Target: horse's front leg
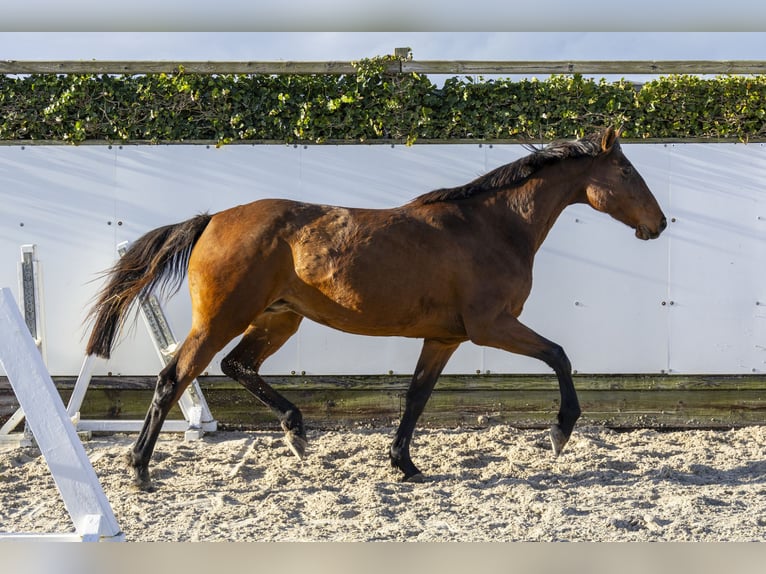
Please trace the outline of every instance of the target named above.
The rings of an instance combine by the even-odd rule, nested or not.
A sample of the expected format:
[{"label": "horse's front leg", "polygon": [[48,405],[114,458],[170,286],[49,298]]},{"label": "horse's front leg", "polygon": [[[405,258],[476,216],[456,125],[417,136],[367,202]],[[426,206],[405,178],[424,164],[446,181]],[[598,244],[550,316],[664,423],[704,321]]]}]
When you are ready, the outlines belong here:
[{"label": "horse's front leg", "polygon": [[524,325],[511,315],[506,315],[492,321],[475,320],[468,328],[471,341],[479,345],[494,347],[541,360],[551,367],[557,375],[560,390],[561,402],[556,423],[550,428],[550,438],[554,454],[558,456],[568,441],[581,412],[571,373],[571,364],[566,354],[561,346],[546,339]]},{"label": "horse's front leg", "polygon": [[425,340],[417,366],[406,395],[404,412],[390,448],[390,458],[392,466],[401,470],[404,474],[403,480],[417,482],[424,480],[422,474],[411,460],[410,451],[410,445],[415,426],[432,392],[436,382],[445,365],[460,343],[430,340]]}]

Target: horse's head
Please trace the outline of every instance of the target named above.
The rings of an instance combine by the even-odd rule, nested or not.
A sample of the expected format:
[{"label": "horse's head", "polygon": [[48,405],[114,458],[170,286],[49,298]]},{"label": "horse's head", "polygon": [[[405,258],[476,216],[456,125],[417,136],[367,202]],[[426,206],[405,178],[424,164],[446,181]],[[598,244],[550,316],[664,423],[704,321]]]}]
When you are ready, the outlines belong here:
[{"label": "horse's head", "polygon": [[595,209],[606,213],[634,229],[637,237],[644,240],[657,238],[667,225],[666,219],[658,203],[642,177],[623,153],[618,140],[619,132],[610,127],[600,134],[601,152],[594,158],[592,174],[586,188],[586,201]]}]

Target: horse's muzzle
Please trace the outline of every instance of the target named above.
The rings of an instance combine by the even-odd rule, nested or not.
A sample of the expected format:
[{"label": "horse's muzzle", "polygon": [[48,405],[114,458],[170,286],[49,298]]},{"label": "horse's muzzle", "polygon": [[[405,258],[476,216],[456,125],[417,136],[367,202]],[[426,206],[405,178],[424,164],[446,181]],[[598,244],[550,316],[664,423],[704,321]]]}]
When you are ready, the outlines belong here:
[{"label": "horse's muzzle", "polygon": [[645,240],[656,239],[666,229],[667,225],[667,221],[664,216],[660,221],[659,225],[656,231],[651,229],[647,225],[641,224],[636,227],[635,235],[640,239]]}]

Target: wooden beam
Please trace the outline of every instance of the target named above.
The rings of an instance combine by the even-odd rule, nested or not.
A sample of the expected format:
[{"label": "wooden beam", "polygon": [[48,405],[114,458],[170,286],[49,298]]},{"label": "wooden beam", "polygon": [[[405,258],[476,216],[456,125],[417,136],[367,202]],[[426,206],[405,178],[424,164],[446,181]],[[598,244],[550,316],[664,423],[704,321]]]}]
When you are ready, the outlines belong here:
[{"label": "wooden beam", "polygon": [[685,74],[766,74],[766,61],[702,61],[697,61],[505,61],[402,61],[402,71],[429,74],[503,75],[552,74],[622,75],[627,74],[654,75]]},{"label": "wooden beam", "polygon": [[[505,75],[554,74],[623,75],[629,74],[652,75],[684,74],[766,74],[766,60],[738,60],[716,61],[690,60],[658,61],[513,61],[427,61],[402,60],[391,62],[388,69],[390,73],[408,73],[462,75]],[[0,74],[124,74],[128,75],[174,73],[182,68],[186,73],[209,74],[327,74],[331,75],[354,74],[356,70],[352,62],[342,61],[116,61],[97,60],[84,61],[36,61],[0,60]]]},{"label": "wooden beam", "polygon": [[[584,414],[583,424],[604,424],[617,428],[660,427],[727,427],[766,423],[766,378],[761,375],[744,376],[659,375],[575,375],[574,379]],[[446,375],[441,378],[423,416],[423,423],[441,426],[474,425],[481,419],[521,426],[547,427],[555,417],[559,400],[558,384],[554,375]],[[301,408],[313,428],[341,426],[352,424],[390,424],[400,416],[409,379],[405,376],[266,376],[266,380]],[[142,417],[152,398],[155,377],[95,377],[81,411],[83,419],[127,420]],[[279,427],[274,416],[238,384],[222,376],[200,377],[200,385],[221,429]],[[14,405],[2,401],[6,384],[0,376],[0,420],[14,409]],[[62,377],[57,380],[58,389],[66,399],[75,383],[72,378]],[[169,418],[180,418],[181,412],[175,407]]]},{"label": "wooden beam", "polygon": [[[319,74],[338,75],[356,73],[356,69],[351,62],[308,62],[290,61],[278,62],[237,61],[223,62],[200,61],[23,61],[5,60],[0,62],[0,74],[117,74],[132,75],[170,73],[176,73],[182,68],[186,73],[205,74],[292,74],[302,75]],[[392,62],[391,72],[399,72],[399,62]]]}]

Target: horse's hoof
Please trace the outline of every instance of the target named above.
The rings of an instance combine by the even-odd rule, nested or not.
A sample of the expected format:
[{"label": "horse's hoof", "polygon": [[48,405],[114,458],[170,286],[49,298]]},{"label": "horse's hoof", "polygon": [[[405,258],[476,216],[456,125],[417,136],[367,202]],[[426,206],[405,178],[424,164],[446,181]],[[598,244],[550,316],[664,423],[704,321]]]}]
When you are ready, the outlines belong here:
[{"label": "horse's hoof", "polygon": [[145,482],[147,481],[138,481],[134,481],[132,486],[135,491],[147,493],[151,493],[156,491],[156,487],[154,485],[151,481]]},{"label": "horse's hoof", "polygon": [[425,482],[425,476],[419,472],[413,475],[403,477],[401,481],[409,483],[421,483]]},{"label": "horse's hoof", "polygon": [[568,441],[568,436],[567,438],[559,426],[560,425],[554,424],[550,430],[550,438],[553,450],[554,456],[558,457]]},{"label": "horse's hoof", "polygon": [[132,485],[134,489],[143,492],[154,492],[155,488],[149,476],[148,469],[143,469],[133,468],[133,478]]},{"label": "horse's hoof", "polygon": [[296,431],[292,430],[285,433],[285,440],[287,445],[294,455],[300,459],[304,459],[308,443],[304,437],[299,435]]}]

